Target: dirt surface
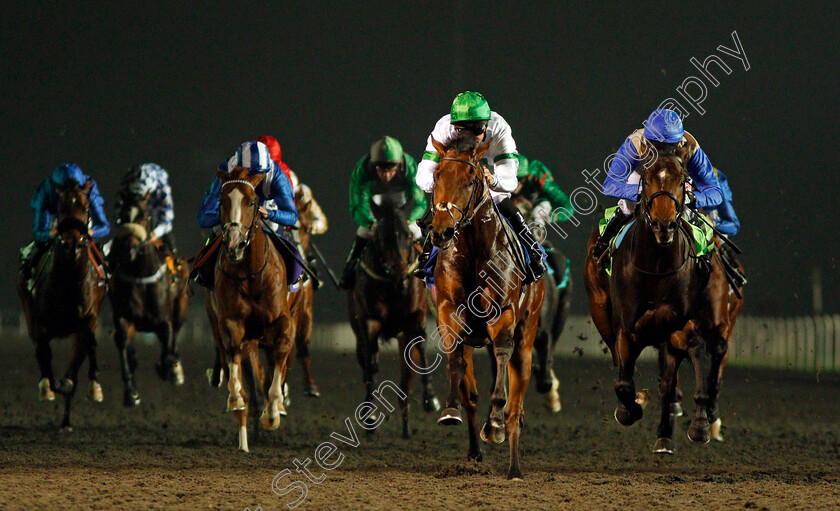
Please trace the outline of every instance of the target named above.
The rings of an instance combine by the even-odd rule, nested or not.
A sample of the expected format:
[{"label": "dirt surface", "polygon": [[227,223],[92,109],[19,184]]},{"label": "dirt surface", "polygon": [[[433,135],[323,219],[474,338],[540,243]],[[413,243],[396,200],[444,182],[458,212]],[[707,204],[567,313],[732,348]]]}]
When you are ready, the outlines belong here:
[{"label": "dirt surface", "polygon": [[[32,348],[22,340],[6,339],[0,347],[0,373],[9,387],[0,396],[0,509],[184,509],[281,510],[301,494],[297,489],[282,497],[272,491],[272,479],[285,468],[293,472],[276,484],[279,490],[296,481],[307,485],[308,496],[298,509],[623,509],[674,508],[733,509],[836,509],[840,506],[839,377],[727,368],[721,404],[726,442],[692,445],[685,436],[688,417],[680,418],[675,437],[677,454],[662,458],[651,454],[659,406],[653,403],[640,423],[624,429],[611,417],[615,404],[613,368],[608,358],[557,358],[554,368],[562,383],[563,411],[555,416],[546,412],[532,387],[526,401],[526,424],[522,441],[524,482],[506,481],[508,445],[484,446],[484,462],[467,462],[467,426],[444,429],[413,403],[413,439],[403,441],[397,414],[369,435],[355,425],[359,446],[354,448],[333,440],[345,459],[317,485],[295,471],[294,460],[314,459],[316,448],[334,432],[347,436],[345,423],[364,396],[354,355],[314,352],[313,367],[323,395],[320,399],[303,398],[298,367],[291,374],[293,404],[279,431],[250,435],[251,454],[237,453],[235,418],[222,412],[228,391],[208,387],[203,371],[211,361],[210,345],[181,347],[187,382],[181,389],[158,381],[153,370],[157,347],[139,344],[139,389],[144,403],[137,409],[123,409],[119,367],[112,341],[101,339],[99,353],[106,402],[94,405],[83,397],[88,381],[81,377],[72,433],[59,433],[60,404],[37,402],[37,368]],[[656,389],[655,367],[643,364],[636,379],[640,386]],[[489,401],[487,363],[478,363],[482,410]],[[381,359],[382,379],[397,379],[396,354]],[[63,374],[69,341],[61,341],[55,360],[56,374]],[[691,377],[684,366],[682,377],[686,396],[692,396]],[[434,377],[441,398],[446,384],[442,367]],[[325,473],[312,461],[308,467],[316,477]],[[591,340],[582,342],[584,349],[596,352]],[[687,416],[694,409],[686,402]],[[337,462],[338,451],[328,460]]]}]

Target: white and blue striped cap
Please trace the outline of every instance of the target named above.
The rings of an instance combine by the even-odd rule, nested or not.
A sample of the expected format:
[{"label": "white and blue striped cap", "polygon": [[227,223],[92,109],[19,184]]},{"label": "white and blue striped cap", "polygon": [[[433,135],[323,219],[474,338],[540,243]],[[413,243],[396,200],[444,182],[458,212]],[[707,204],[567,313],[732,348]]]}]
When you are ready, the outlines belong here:
[{"label": "white and blue striped cap", "polygon": [[267,173],[273,170],[278,170],[278,165],[271,158],[269,150],[265,144],[255,141],[248,141],[240,145],[234,155],[228,160],[227,164],[220,165],[220,170],[224,173],[228,173],[238,167],[243,167],[248,169],[250,174],[256,174]]}]

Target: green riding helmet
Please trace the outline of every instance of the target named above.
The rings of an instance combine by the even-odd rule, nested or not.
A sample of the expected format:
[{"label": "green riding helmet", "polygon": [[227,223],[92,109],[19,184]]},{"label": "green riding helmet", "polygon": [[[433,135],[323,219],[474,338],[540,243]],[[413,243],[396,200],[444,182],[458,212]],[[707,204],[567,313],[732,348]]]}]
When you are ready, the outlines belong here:
[{"label": "green riding helmet", "polygon": [[482,121],[486,121],[490,119],[491,115],[491,111],[488,103],[481,93],[470,91],[466,91],[457,95],[452,103],[451,112],[451,123]]},{"label": "green riding helmet", "polygon": [[403,157],[403,149],[399,141],[386,135],[385,137],[373,143],[370,149],[370,160],[372,164],[389,163],[398,163],[402,161]]}]

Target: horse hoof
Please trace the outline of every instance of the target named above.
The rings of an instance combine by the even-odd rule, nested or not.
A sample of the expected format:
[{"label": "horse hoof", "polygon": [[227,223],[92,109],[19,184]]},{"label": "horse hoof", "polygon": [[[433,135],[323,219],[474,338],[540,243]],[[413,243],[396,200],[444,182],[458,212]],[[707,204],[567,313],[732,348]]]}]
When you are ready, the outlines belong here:
[{"label": "horse hoof", "polygon": [[73,432],[73,427],[69,425],[63,425],[65,426],[61,426],[60,431],[62,433],[68,433],[68,434]]},{"label": "horse hoof", "polygon": [[245,410],[246,407],[244,399],[241,396],[236,398],[229,398],[226,409],[228,412],[235,411]]},{"label": "horse hoof", "polygon": [[505,441],[505,432],[503,428],[499,427],[493,426],[487,423],[485,423],[480,432],[480,436],[481,440],[487,443],[500,444]]},{"label": "horse hoof", "polygon": [[423,402],[423,408],[425,412],[435,412],[440,411],[441,407],[440,401],[434,396],[429,397],[425,398]]},{"label": "horse hoof", "polygon": [[282,401],[282,405],[280,408],[280,414],[285,417],[287,415],[286,408],[290,407],[291,403],[290,393],[288,383],[284,383],[282,387],[283,395]]},{"label": "horse hoof", "polygon": [[461,413],[459,409],[455,408],[445,408],[437,422],[439,425],[446,426],[456,426],[462,423]]},{"label": "horse hoof", "polygon": [[184,373],[181,362],[177,361],[171,368],[171,380],[175,386],[180,386],[184,384],[185,380]]},{"label": "horse hoof", "polygon": [[711,424],[710,429],[711,440],[712,439],[718,442],[723,442],[724,440],[721,429],[722,425],[722,421],[719,417],[716,421]]},{"label": "horse hoof", "polygon": [[673,455],[675,450],[673,440],[669,438],[662,437],[657,439],[654,446],[653,453],[656,454],[668,454]]},{"label": "horse hoof", "polygon": [[126,391],[124,394],[124,401],[123,403],[124,407],[135,407],[140,405],[141,399],[138,393],[130,391]]},{"label": "horse hoof", "polygon": [[38,396],[39,401],[55,401],[55,394],[50,386],[49,380],[46,378],[42,378],[38,384],[38,389],[39,393]]},{"label": "horse hoof", "polygon": [[308,386],[304,391],[304,396],[307,397],[315,398],[319,398],[320,396],[321,395],[317,386],[313,384],[313,385]]},{"label": "horse hoof", "polygon": [[640,419],[633,417],[633,416],[624,405],[620,404],[616,406],[614,413],[614,417],[618,423],[624,426],[630,426]]},{"label": "horse hoof", "polygon": [[92,401],[100,403],[104,401],[104,395],[101,384],[95,380],[90,382],[88,391],[87,396]]},{"label": "horse hoof", "polygon": [[682,417],[684,413],[680,403],[678,402],[672,402],[670,405],[670,413],[675,417]]},{"label": "horse hoof", "polygon": [[58,382],[58,387],[57,385],[56,391],[62,394],[68,394],[72,393],[75,387],[74,381],[68,378],[65,378]]},{"label": "horse hoof", "polygon": [[548,393],[543,396],[543,402],[546,409],[552,413],[558,413],[562,410],[562,406],[560,397],[559,393],[551,389]]},{"label": "horse hoof", "polygon": [[271,431],[275,430],[280,427],[281,421],[281,417],[282,416],[278,415],[272,419],[269,415],[267,409],[264,409],[261,415],[260,420],[261,427],[266,430]]},{"label": "horse hoof", "polygon": [[220,372],[218,376],[218,380],[215,380],[213,374],[214,372],[212,368],[208,368],[205,372],[208,382],[211,387],[221,387],[223,382],[222,372]]},{"label": "horse hoof", "polygon": [[687,433],[689,439],[693,442],[701,444],[708,443],[711,439],[710,425],[707,419],[693,419]]}]

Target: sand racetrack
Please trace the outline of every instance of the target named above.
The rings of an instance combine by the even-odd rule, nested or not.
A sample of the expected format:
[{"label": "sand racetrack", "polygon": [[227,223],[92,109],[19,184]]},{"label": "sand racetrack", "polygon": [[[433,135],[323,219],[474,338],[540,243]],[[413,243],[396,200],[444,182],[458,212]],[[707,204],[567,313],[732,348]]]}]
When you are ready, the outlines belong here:
[{"label": "sand racetrack", "polygon": [[[634,509],[690,507],[700,509],[837,509],[840,505],[840,447],[838,436],[840,377],[727,367],[721,403],[726,442],[693,446],[684,435],[693,404],[685,403],[687,415],[677,422],[675,457],[657,457],[651,454],[659,406],[653,402],[640,424],[624,429],[613,420],[615,371],[607,357],[580,358],[561,353],[554,365],[562,384],[563,411],[555,416],[544,410],[532,384],[526,403],[526,424],[522,440],[524,482],[506,481],[508,445],[484,446],[484,462],[467,462],[466,426],[444,429],[414,401],[413,439],[401,439],[399,416],[394,415],[370,436],[357,427],[359,446],[339,445],[345,460],[318,485],[295,472],[294,459],[314,458],[314,450],[334,432],[347,433],[344,421],[363,399],[360,372],[352,354],[314,352],[313,367],[323,397],[311,400],[302,396],[299,367],[291,370],[292,406],[279,430],[251,437],[251,454],[237,453],[234,416],[222,413],[228,391],[209,387],[203,374],[211,359],[211,347],[185,344],[180,348],[188,382],[180,389],[158,381],[152,368],[158,347],[138,343],[138,380],[143,402],[138,409],[122,408],[122,388],[115,348],[103,330],[98,351],[106,402],[97,405],[84,399],[87,380],[81,377],[72,433],[59,433],[60,403],[37,402],[37,365],[29,342],[12,336],[0,343],[0,372],[7,387],[0,395],[0,509],[184,509],[281,510],[299,495],[297,489],[282,497],[272,492],[272,479],[285,468],[293,470],[278,487],[297,481],[307,482],[308,496],[298,509]],[[655,367],[642,364],[636,376],[638,387],[657,388]],[[480,405],[483,411],[489,400],[487,362],[479,362]],[[396,354],[383,354],[381,379],[397,380]],[[54,359],[56,374],[64,374],[68,341],[61,340]],[[688,402],[693,390],[686,364],[681,377]],[[435,374],[435,387],[444,397],[445,377],[442,366]],[[598,352],[591,339],[582,343],[588,352]],[[316,477],[324,472],[312,462],[309,466]]]}]

